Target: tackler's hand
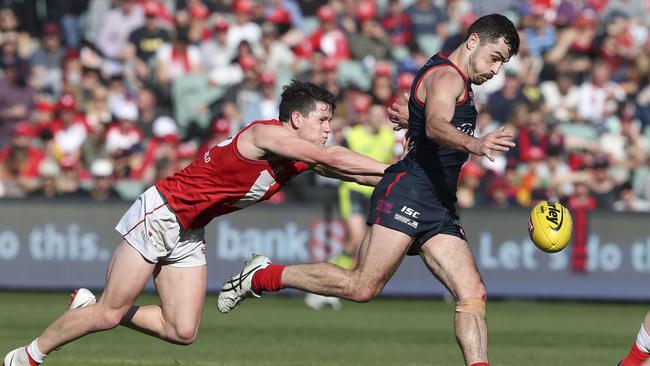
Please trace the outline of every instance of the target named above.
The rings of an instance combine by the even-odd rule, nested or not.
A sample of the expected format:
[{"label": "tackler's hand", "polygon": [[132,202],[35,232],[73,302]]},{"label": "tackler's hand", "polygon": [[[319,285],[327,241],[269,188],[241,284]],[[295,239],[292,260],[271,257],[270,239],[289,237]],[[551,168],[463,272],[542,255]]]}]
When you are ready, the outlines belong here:
[{"label": "tackler's hand", "polygon": [[396,125],[392,129],[396,131],[408,128],[408,124],[409,114],[408,105],[409,95],[408,93],[404,93],[401,98],[401,100],[394,102],[391,106],[387,108],[387,112],[389,116],[390,121]]}]

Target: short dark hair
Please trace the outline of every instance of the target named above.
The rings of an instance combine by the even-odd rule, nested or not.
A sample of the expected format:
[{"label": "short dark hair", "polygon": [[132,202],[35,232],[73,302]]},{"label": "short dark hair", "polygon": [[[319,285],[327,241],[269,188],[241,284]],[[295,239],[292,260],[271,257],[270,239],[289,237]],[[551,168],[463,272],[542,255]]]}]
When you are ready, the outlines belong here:
[{"label": "short dark hair", "polygon": [[490,14],[481,17],[474,22],[469,28],[465,36],[464,41],[467,41],[472,33],[476,33],[479,37],[480,41],[480,45],[484,45],[488,43],[496,43],[502,36],[510,51],[510,56],[517,54],[518,52],[520,42],[518,33],[513,23],[506,17],[500,14]]},{"label": "short dark hair", "polygon": [[334,95],[326,89],[309,82],[303,82],[296,80],[292,80],[290,84],[284,86],[279,107],[279,120],[285,122],[289,121],[293,112],[297,111],[303,115],[306,116],[317,107],[317,102],[322,102],[328,105],[333,112],[336,106],[336,101]]}]

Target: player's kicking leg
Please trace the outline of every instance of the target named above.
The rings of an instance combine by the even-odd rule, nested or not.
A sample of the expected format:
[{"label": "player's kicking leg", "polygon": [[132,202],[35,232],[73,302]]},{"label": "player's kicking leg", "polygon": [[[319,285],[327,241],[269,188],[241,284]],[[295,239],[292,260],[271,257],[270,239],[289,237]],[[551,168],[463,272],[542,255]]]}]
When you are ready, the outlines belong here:
[{"label": "player's kicking leg", "polygon": [[[81,287],[70,294],[70,299],[68,302],[68,308],[71,310],[92,305],[96,303],[96,299],[90,290]],[[34,359],[30,357],[26,347],[20,347],[8,353],[5,357],[3,365],[32,365],[37,363]]]},{"label": "player's kicking leg", "polygon": [[420,254],[426,264],[432,272],[449,290],[456,299],[455,328],[456,337],[464,356],[467,365],[478,366],[488,366],[487,355],[487,325],[485,315],[485,309],[486,291],[482,280],[478,271],[468,243],[460,238],[452,235],[438,234],[425,242],[421,249]]},{"label": "player's kicking leg", "polygon": [[401,232],[378,225],[373,225],[360,250],[358,265],[353,270],[345,270],[330,263],[322,263],[291,265],[286,266],[273,264],[266,257],[256,256],[248,262],[243,271],[226,282],[218,299],[218,310],[224,313],[231,312],[244,298],[253,296],[258,297],[262,291],[277,291],[283,288],[292,288],[328,296],[333,296],[359,302],[366,302],[380,294],[384,286],[397,269],[412,241],[411,237]]},{"label": "player's kicking leg", "polygon": [[108,269],[106,287],[103,295],[96,304],[69,310],[54,322],[36,339],[27,346],[25,357],[10,357],[11,352],[5,357],[4,366],[22,366],[35,365],[42,362],[44,357],[52,351],[74,340],[90,333],[110,329],[116,327],[132,305],[146,284],[154,269],[155,265],[147,261],[132,247],[123,241],[114,254]]},{"label": "player's kicking leg", "polygon": [[650,366],[650,332],[648,331],[650,328],[650,310],[646,315],[643,323],[642,323],[635,342],[632,346],[628,354],[619,362],[618,366]]}]

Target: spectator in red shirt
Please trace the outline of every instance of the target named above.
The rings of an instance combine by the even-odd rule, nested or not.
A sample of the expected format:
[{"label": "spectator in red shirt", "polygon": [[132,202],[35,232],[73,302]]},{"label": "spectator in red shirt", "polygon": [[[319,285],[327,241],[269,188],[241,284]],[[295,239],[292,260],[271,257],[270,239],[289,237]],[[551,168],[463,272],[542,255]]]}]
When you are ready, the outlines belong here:
[{"label": "spectator in red shirt", "polygon": [[20,197],[33,190],[37,187],[37,180],[39,173],[38,169],[39,165],[44,159],[44,153],[40,150],[32,145],[32,140],[36,132],[33,127],[29,122],[23,121],[15,125],[12,139],[9,145],[0,150],[0,197]]},{"label": "spectator in red shirt", "polygon": [[106,148],[109,154],[113,155],[131,151],[142,142],[143,136],[142,132],[136,126],[136,122],[138,118],[138,109],[134,102],[127,101],[122,103],[119,107],[115,108],[115,112],[116,123],[109,128],[106,134]]},{"label": "spectator in red shirt", "polygon": [[400,46],[408,44],[412,38],[412,34],[410,17],[406,14],[403,11],[400,0],[389,0],[388,5],[387,13],[382,19],[381,24],[388,34],[391,46]]},{"label": "spectator in red shirt", "polygon": [[57,105],[57,112],[58,118],[52,122],[50,126],[54,139],[54,153],[58,156],[65,154],[79,156],[81,147],[87,137],[88,132],[88,128],[83,114],[77,112],[77,103],[74,95],[66,93],[62,95]]},{"label": "spectator in red shirt", "polygon": [[322,51],[327,57],[335,59],[350,59],[350,52],[347,37],[343,31],[339,27],[336,20],[337,14],[335,10],[329,5],[325,5],[318,8],[317,15],[319,22],[319,26],[310,36],[310,40],[314,49]]}]

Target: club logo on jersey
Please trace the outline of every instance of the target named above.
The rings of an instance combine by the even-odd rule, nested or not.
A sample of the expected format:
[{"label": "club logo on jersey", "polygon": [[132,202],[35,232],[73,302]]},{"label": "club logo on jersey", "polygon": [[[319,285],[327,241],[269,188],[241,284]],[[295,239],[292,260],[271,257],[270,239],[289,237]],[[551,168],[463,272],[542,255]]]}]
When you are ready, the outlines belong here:
[{"label": "club logo on jersey", "polygon": [[205,152],[204,157],[204,161],[207,163],[209,163],[211,160],[209,153],[209,151],[207,152]]},{"label": "club logo on jersey", "polygon": [[282,175],[282,174],[284,171],[284,167],[282,166],[276,166],[278,167],[273,167],[272,169],[275,175],[278,176]]},{"label": "club logo on jersey", "polygon": [[473,102],[474,95],[473,91],[469,91],[468,96],[468,102],[470,106],[474,106],[474,100]]},{"label": "club logo on jersey", "polygon": [[411,219],[407,217],[396,213],[394,216],[394,218],[395,220],[406,224],[414,228],[417,228],[419,224],[416,220]]},{"label": "club logo on jersey", "polygon": [[384,199],[381,199],[377,201],[377,206],[376,204],[375,210],[382,213],[389,214],[391,213],[394,206],[394,204],[389,202]]},{"label": "club logo on jersey", "polygon": [[473,136],[474,134],[474,125],[471,123],[464,123],[459,126],[457,126],[457,129],[461,132],[468,135]]}]

